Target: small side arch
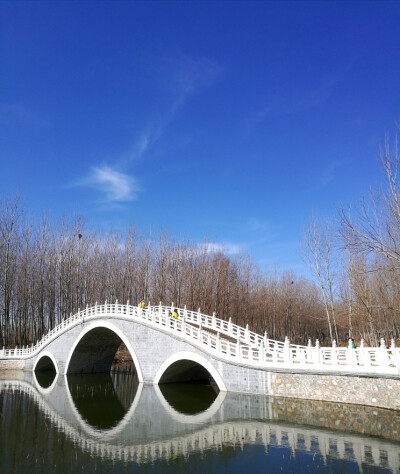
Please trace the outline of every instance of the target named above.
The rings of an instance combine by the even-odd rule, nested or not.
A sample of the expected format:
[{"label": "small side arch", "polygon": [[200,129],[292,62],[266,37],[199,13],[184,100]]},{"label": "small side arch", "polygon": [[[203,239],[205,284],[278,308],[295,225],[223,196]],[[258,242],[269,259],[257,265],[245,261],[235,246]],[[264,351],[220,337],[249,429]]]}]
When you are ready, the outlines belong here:
[{"label": "small side arch", "polygon": [[106,321],[98,321],[94,322],[82,331],[76,339],[69,352],[65,367],[65,372],[67,375],[70,362],[75,350],[78,345],[84,336],[94,329],[101,328],[105,328],[115,333],[121,340],[124,343],[131,355],[134,363],[138,378],[139,383],[143,383],[144,380],[141,368],[136,354],[130,342],[125,335],[116,325]]},{"label": "small side arch", "polygon": [[[33,369],[33,373],[37,370],[41,370],[46,367],[47,369],[50,365],[50,362],[51,361],[54,367],[56,374],[59,374],[59,370],[57,362],[55,358],[51,352],[47,351],[41,351],[39,355],[36,360]],[[46,359],[50,359],[51,360],[49,361]]]},{"label": "small side arch", "polygon": [[170,366],[176,362],[185,360],[192,361],[200,365],[206,369],[212,377],[217,385],[220,391],[227,391],[226,386],[220,374],[208,360],[201,356],[195,353],[186,351],[182,351],[174,354],[164,361],[164,362],[160,367],[157,372],[153,383],[158,385],[162,377],[165,372]]}]

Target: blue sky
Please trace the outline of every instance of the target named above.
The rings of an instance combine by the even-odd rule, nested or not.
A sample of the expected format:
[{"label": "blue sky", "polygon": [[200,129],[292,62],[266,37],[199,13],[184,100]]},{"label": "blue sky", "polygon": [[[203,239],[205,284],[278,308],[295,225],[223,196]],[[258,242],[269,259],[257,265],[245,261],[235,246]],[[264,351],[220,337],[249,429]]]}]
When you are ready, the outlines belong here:
[{"label": "blue sky", "polygon": [[84,214],[88,227],[103,232],[135,224],[145,233],[152,229],[169,229],[173,238],[201,242],[205,239],[225,247],[228,253],[245,252],[267,270],[277,264],[281,269],[302,270],[303,264],[298,252],[304,229],[313,213],[331,217],[340,203],[355,203],[382,179],[377,155],[386,133],[393,134],[400,117],[400,2],[205,1],[1,2],[0,7],[0,155],[1,198],[20,194],[29,212],[36,216],[46,214],[57,220],[62,214]]}]

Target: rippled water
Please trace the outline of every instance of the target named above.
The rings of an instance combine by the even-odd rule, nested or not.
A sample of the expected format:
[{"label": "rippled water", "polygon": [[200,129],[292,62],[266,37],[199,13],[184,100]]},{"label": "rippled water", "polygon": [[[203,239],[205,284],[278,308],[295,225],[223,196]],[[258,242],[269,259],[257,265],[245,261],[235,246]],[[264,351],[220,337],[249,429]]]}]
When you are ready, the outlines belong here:
[{"label": "rippled water", "polygon": [[215,473],[281,473],[359,473],[400,473],[400,412],[357,406],[294,400],[221,392],[208,385],[172,384],[157,386],[139,384],[133,374],[59,376],[55,378],[44,372],[36,376],[26,373],[4,373],[0,378],[0,473],[54,472]]}]

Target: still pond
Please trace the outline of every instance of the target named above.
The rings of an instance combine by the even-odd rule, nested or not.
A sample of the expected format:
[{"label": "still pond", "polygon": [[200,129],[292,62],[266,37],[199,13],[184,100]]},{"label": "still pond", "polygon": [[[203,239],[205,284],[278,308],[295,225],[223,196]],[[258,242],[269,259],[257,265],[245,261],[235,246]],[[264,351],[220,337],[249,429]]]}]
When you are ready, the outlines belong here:
[{"label": "still pond", "polygon": [[108,374],[65,376],[46,373],[4,372],[0,377],[0,473],[7,473],[94,472],[137,473],[366,473],[400,473],[400,413],[371,407],[284,399],[233,393],[220,392],[211,385],[199,384],[169,384],[157,386],[139,384],[134,374]]}]

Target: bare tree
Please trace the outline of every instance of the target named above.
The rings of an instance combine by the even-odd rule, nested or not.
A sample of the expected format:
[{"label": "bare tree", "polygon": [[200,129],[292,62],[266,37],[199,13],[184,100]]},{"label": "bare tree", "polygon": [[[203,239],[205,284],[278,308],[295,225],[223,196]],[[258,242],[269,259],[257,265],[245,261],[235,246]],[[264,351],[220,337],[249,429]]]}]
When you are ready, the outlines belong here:
[{"label": "bare tree", "polygon": [[368,253],[373,252],[380,254],[400,265],[400,197],[399,180],[400,160],[396,138],[393,148],[390,147],[389,141],[386,137],[384,148],[381,152],[381,160],[386,178],[386,186],[378,192],[370,192],[368,201],[361,199],[359,211],[355,218],[347,211],[342,206],[339,210],[342,236],[348,248],[353,248],[359,251]]},{"label": "bare tree", "polygon": [[20,227],[22,219],[22,214],[18,197],[13,199],[1,202],[0,219],[0,290],[1,305],[0,322],[0,347],[8,344],[12,337],[12,328],[13,324],[12,315],[12,308],[15,289],[17,264],[18,248],[20,244]]},{"label": "bare tree", "polygon": [[[329,331],[331,341],[338,340],[338,335],[335,314],[335,303],[333,289],[332,255],[334,250],[334,231],[332,227],[328,222],[320,223],[316,217],[313,217],[309,226],[305,232],[305,246],[302,254],[305,261],[314,275],[317,279],[319,284],[326,314]],[[332,328],[332,321],[333,323],[333,331]]]}]

